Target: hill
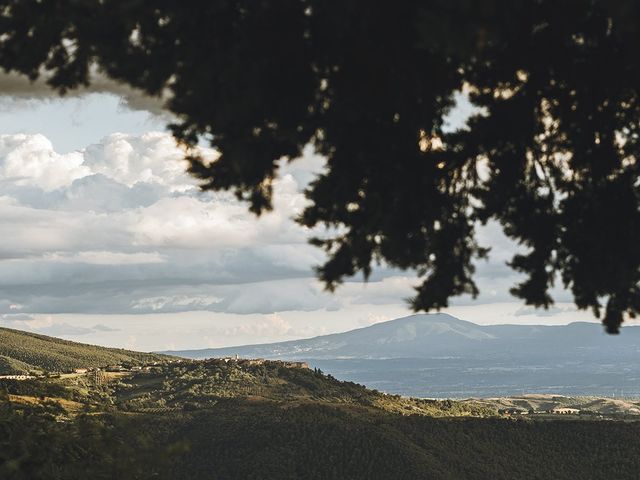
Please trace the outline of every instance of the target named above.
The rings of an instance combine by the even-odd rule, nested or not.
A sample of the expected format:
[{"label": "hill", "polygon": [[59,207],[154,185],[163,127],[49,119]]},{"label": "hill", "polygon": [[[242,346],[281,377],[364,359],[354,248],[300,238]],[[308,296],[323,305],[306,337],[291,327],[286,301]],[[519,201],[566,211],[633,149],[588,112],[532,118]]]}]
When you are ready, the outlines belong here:
[{"label": "hill", "polygon": [[525,412],[542,412],[565,408],[578,410],[584,413],[590,413],[604,415],[640,415],[640,402],[636,400],[593,397],[574,397],[552,394],[527,394],[516,397],[474,399],[475,405],[482,405],[491,410],[513,409]]},{"label": "hill", "polygon": [[219,479],[255,478],[266,479],[404,479],[435,478],[448,480],[554,478],[635,479],[640,468],[640,422],[595,420],[577,415],[573,419],[537,421],[499,418],[491,408],[470,402],[418,400],[383,394],[349,382],[343,382],[317,371],[277,361],[207,361],[173,361],[139,373],[116,374],[103,378],[86,375],[18,381],[0,379],[0,477],[21,480],[94,478]]},{"label": "hill", "polygon": [[293,404],[312,403],[369,408],[386,412],[435,416],[491,416],[497,414],[494,408],[482,406],[477,401],[455,402],[443,400],[416,399],[392,395],[387,395],[352,382],[343,382],[321,372],[279,361],[262,361],[254,360],[226,361],[218,358],[204,361],[176,361],[157,368],[151,373],[141,373],[123,381],[119,389],[115,391],[114,403],[124,411],[146,411],[150,409],[165,409],[196,410],[213,406],[219,402],[231,399],[247,399],[253,402],[273,402]]},{"label": "hill", "polygon": [[636,360],[640,345],[640,326],[625,326],[619,336],[606,335],[599,324],[582,322],[559,326],[521,325],[479,325],[444,314],[420,314],[381,323],[347,332],[294,341],[213,349],[166,352],[189,358],[201,358],[238,355],[249,358],[303,360],[342,379],[354,381],[383,391],[413,396],[447,398],[514,396],[526,392],[563,394],[569,396],[640,396],[640,388],[635,379],[640,376],[640,366]]},{"label": "hill", "polygon": [[108,348],[78,343],[47,336],[12,329],[0,328],[0,375],[19,374],[27,373],[31,371],[52,372],[59,372],[70,371],[77,368],[102,367],[109,365],[124,363],[135,365],[168,360],[168,356],[157,354],[136,352],[120,349]]}]

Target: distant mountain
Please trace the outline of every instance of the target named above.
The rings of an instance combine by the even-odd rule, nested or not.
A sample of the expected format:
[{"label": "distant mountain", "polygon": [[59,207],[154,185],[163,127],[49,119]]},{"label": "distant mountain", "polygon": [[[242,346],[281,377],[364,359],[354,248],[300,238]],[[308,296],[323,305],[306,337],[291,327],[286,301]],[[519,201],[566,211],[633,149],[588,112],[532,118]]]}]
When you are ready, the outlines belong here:
[{"label": "distant mountain", "polygon": [[230,356],[294,359],[367,359],[434,358],[467,356],[529,356],[533,355],[554,356],[583,356],[599,349],[630,349],[636,352],[640,346],[640,327],[626,327],[621,335],[615,337],[604,334],[600,325],[594,323],[578,322],[561,326],[497,325],[483,326],[459,319],[447,314],[418,314],[342,333],[320,336],[314,338],[266,344],[212,349],[173,351],[164,353],[195,359]]},{"label": "distant mountain", "polygon": [[32,333],[10,329],[0,328],[0,375],[28,373],[30,371],[66,371],[86,367],[100,367],[113,364],[126,363],[137,364],[168,359],[165,355],[136,352],[120,349],[102,347],[78,343]]},{"label": "distant mountain", "polygon": [[259,358],[307,361],[341,379],[355,381],[380,390],[416,396],[451,397],[513,395],[527,392],[606,396],[617,395],[640,395],[640,327],[626,326],[618,336],[605,335],[601,326],[595,323],[580,322],[559,326],[519,325],[479,325],[444,314],[418,314],[346,332],[286,342],[225,348],[164,352],[193,359],[239,355],[245,358]]}]

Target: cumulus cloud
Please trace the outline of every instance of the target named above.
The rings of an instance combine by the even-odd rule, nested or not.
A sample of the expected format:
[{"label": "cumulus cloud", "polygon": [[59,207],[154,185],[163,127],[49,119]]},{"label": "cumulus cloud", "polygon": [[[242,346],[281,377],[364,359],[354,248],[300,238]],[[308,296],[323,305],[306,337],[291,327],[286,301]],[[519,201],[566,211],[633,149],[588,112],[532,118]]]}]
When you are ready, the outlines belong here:
[{"label": "cumulus cloud", "polygon": [[44,135],[0,135],[0,228],[5,233],[0,251],[0,312],[9,313],[16,304],[25,313],[148,313],[204,310],[248,313],[298,309],[334,308],[334,301],[317,286],[310,268],[322,260],[322,253],[306,244],[307,231],[292,220],[306,205],[302,190],[324,163],[308,153],[300,164],[282,164],[281,176],[275,183],[275,210],[258,219],[230,194],[198,191],[196,181],[186,174],[183,154],[169,134],[154,132],[139,135],[111,134],[99,143],[69,154],[58,154]]},{"label": "cumulus cloud", "polygon": [[[101,143],[88,146],[85,150],[62,154],[55,152],[52,143],[41,134],[20,134],[0,135],[0,178],[5,185],[34,186],[48,192],[58,189],[70,187],[76,180],[89,178],[110,179],[113,183],[131,187],[137,184],[149,184],[167,187],[170,192],[182,192],[195,188],[196,182],[185,171],[184,151],[178,147],[174,140],[169,134],[160,132],[151,132],[138,136],[117,133],[107,136]],[[86,182],[76,184],[76,191],[86,187]]]},{"label": "cumulus cloud", "polygon": [[[305,207],[304,188],[324,167],[324,160],[308,150],[300,161],[282,162],[275,185],[274,211],[257,218],[230,193],[199,192],[196,181],[185,173],[183,153],[168,133],[151,132],[141,135],[111,134],[98,143],[68,154],[57,153],[48,139],[41,135],[0,135],[0,230],[4,235],[0,248],[0,314],[38,315],[43,314],[149,314],[206,311],[243,315],[293,311],[337,311],[350,306],[402,304],[419,281],[414,275],[381,266],[366,285],[359,279],[348,280],[335,295],[327,294],[313,276],[312,267],[323,262],[325,253],[305,243],[311,232],[291,220]],[[484,303],[509,300],[508,289],[518,277],[504,265],[515,249],[494,224],[480,230],[481,243],[493,245],[492,261],[479,263],[477,277]],[[472,299],[461,299],[458,304],[470,303]]]},{"label": "cumulus cloud", "polygon": [[65,155],[60,155],[55,152],[50,141],[42,135],[16,134],[18,135],[0,135],[0,177],[4,183],[12,183],[16,185],[24,185],[37,186],[46,191],[50,191],[68,184],[78,178],[88,175],[90,171],[88,167],[83,165],[83,155],[79,152],[75,152]]},{"label": "cumulus cloud", "polygon": [[184,158],[185,152],[177,146],[175,141],[170,135],[160,132],[150,132],[140,136],[135,136],[115,133],[106,138],[101,144],[88,146],[84,152],[84,160],[83,165],[89,168],[92,172],[101,174],[125,185],[132,186],[140,182],[157,184],[166,186],[172,191],[183,191],[194,187],[195,181],[184,172],[187,164]]},{"label": "cumulus cloud", "polygon": [[[257,219],[230,194],[199,191],[195,180],[186,174],[183,154],[169,134],[154,132],[138,135],[115,133],[87,146],[65,140],[58,131],[67,132],[74,122],[84,125],[105,109],[95,109],[79,120],[79,102],[118,103],[124,108],[95,132],[72,133],[68,137],[97,139],[128,115],[161,126],[170,115],[162,109],[163,99],[147,97],[133,89],[93,74],[91,87],[68,93],[73,100],[62,110],[47,110],[56,94],[41,80],[32,83],[22,76],[0,73],[0,102],[5,112],[48,111],[39,118],[58,115],[74,119],[55,130],[26,118],[7,117],[4,131],[47,131],[49,136],[24,134],[0,135],[0,325],[57,335],[89,338],[111,338],[113,315],[103,324],[102,314],[128,314],[127,332],[133,318],[171,316],[183,328],[187,314],[232,315],[232,324],[208,332],[219,346],[221,338],[234,338],[236,343],[319,334],[332,317],[334,331],[349,316],[353,326],[366,325],[398,316],[419,280],[412,274],[383,267],[376,269],[366,285],[358,278],[349,280],[332,296],[313,278],[312,267],[323,262],[324,252],[305,243],[310,233],[291,220],[307,203],[301,191],[325,166],[324,159],[307,150],[300,160],[281,163],[275,190],[275,210]],[[465,297],[452,301],[463,312],[480,304],[496,305],[500,302],[514,302],[507,289],[523,278],[505,265],[519,248],[502,235],[499,225],[490,224],[478,230],[480,243],[492,247],[490,262],[478,261],[476,279],[482,293],[477,300]],[[463,93],[446,121],[450,130],[460,127],[472,110]],[[576,313],[565,308],[540,312],[511,305],[507,317],[525,319],[541,313],[559,317]],[[127,340],[129,346],[141,345],[150,336],[141,330]],[[79,327],[67,320],[68,314],[85,314],[88,320]],[[318,324],[298,324],[288,316],[323,319]],[[558,301],[571,299],[559,286],[552,293]],[[55,150],[50,138],[67,150],[84,147],[66,154]],[[149,117],[125,111],[150,111]],[[192,338],[199,340],[207,335],[198,331]]]}]

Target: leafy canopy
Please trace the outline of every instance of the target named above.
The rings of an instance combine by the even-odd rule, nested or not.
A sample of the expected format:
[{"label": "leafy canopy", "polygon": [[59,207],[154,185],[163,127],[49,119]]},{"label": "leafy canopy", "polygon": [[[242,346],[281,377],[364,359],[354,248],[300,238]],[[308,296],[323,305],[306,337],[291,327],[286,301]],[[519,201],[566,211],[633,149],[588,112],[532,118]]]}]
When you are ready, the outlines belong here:
[{"label": "leafy canopy", "polygon": [[[557,278],[572,292],[579,309],[591,308],[614,334],[626,316],[640,312],[640,224],[638,163],[640,4],[630,0],[483,0],[378,1],[346,0],[227,0],[178,2],[170,0],[0,0],[0,66],[34,79],[43,74],[59,93],[89,83],[92,70],[153,95],[168,95],[166,106],[179,120],[170,128],[186,147],[206,140],[222,154],[213,164],[190,153],[191,172],[203,181],[203,189],[231,189],[258,214],[271,207],[272,185],[278,158],[296,159],[309,142],[327,159],[327,169],[306,191],[311,204],[298,219],[302,225],[335,227],[336,235],[311,240],[328,252],[328,261],[318,269],[318,276],[331,290],[346,277],[361,272],[367,277],[376,261],[417,272],[423,280],[411,302],[416,311],[446,307],[451,296],[479,293],[473,279],[473,261],[488,252],[473,239],[477,223],[498,220],[508,236],[527,247],[528,253],[516,255],[509,264],[527,278],[512,289],[514,295],[539,308],[553,303],[549,290]],[[465,90],[481,112],[469,120],[467,130],[443,132],[443,116],[451,109],[455,92]]]}]

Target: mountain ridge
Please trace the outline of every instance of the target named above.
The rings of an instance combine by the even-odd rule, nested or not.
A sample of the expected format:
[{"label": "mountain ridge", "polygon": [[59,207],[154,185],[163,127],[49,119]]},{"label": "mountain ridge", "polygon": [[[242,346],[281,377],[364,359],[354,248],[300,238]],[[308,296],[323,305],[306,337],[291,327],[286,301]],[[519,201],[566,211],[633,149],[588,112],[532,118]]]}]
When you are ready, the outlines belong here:
[{"label": "mountain ridge", "polygon": [[[468,347],[474,348],[483,343],[489,347],[499,346],[501,340],[516,342],[523,340],[529,340],[534,336],[552,333],[557,337],[562,337],[563,331],[575,334],[577,330],[588,330],[591,338],[585,345],[598,341],[609,342],[603,334],[598,335],[599,324],[587,322],[575,322],[565,325],[524,325],[508,324],[480,325],[445,314],[418,314],[378,323],[344,332],[328,334],[314,337],[261,344],[251,344],[228,347],[163,351],[158,353],[171,354],[188,358],[204,358],[208,356],[223,356],[257,354],[268,354],[273,357],[320,358],[336,358],[336,353],[340,353],[340,358],[390,358],[405,358],[437,356],[444,350],[458,349],[467,352]],[[640,333],[640,327],[626,327],[622,336],[630,336],[633,330],[634,342]],[[354,345],[371,345],[371,352],[367,354],[357,350]],[[402,345],[402,349],[394,352],[390,351],[389,345]],[[346,355],[340,351],[345,348],[351,348],[351,355]],[[418,351],[419,348],[432,347],[427,353]],[[437,344],[428,344],[433,337],[437,337]]]}]

